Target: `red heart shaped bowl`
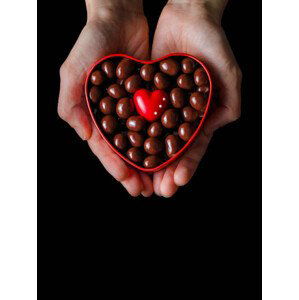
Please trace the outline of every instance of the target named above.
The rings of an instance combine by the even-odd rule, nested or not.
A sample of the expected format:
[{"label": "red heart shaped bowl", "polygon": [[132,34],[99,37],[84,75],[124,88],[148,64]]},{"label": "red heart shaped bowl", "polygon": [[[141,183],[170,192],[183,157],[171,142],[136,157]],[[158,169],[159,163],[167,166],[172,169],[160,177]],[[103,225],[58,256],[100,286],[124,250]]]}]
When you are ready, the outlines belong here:
[{"label": "red heart shaped bowl", "polygon": [[[104,57],[95,62],[88,71],[85,83],[85,94],[87,106],[94,124],[101,136],[115,153],[130,165],[139,170],[144,172],[151,173],[156,172],[164,168],[179,158],[192,144],[198,135],[207,116],[212,97],[212,82],[210,73],[204,63],[194,56],[184,53],[172,53],[155,60],[140,60],[124,54],[112,54]],[[155,85],[150,92],[145,88],[136,88],[136,81],[126,82],[122,72],[126,72],[126,69],[118,70],[116,68],[116,77],[115,74],[115,65],[111,70],[111,65],[106,65],[106,70],[103,66],[105,61],[116,59],[125,59],[130,60],[139,65],[154,65],[152,69],[160,62],[160,69],[165,67],[164,73],[172,76],[173,69],[171,66],[167,65],[161,67],[161,61],[171,58],[170,60],[177,59],[180,57],[180,59],[189,58],[195,62],[199,69],[203,69],[208,80],[206,83],[205,100],[204,109],[200,112],[200,116],[193,127],[191,135],[187,140],[184,140],[180,149],[172,155],[166,155],[164,150],[165,157],[163,162],[162,158],[154,167],[144,167],[145,163],[145,159],[142,166],[128,157],[124,152],[117,149],[115,145],[115,141],[111,139],[104,130],[103,123],[99,123],[99,119],[96,115],[96,110],[93,102],[91,98],[94,96],[100,98],[99,91],[100,90],[96,89],[94,95],[91,95],[91,81],[95,84],[100,84],[103,80],[103,74],[106,74],[109,82],[119,86],[124,85],[121,90],[109,90],[105,88],[103,98],[105,93],[107,98],[116,102],[113,105],[115,111],[115,106],[121,97],[122,98],[127,97],[127,108],[132,105],[135,112],[135,116],[139,114],[139,118],[146,118],[150,123],[154,121],[156,114],[158,121],[161,117],[161,122],[165,127],[161,116],[166,108],[164,107],[170,106],[169,91],[166,97],[162,87],[158,86],[163,83],[163,77],[159,82],[159,77],[154,83]],[[194,67],[192,73],[194,80],[193,84],[197,91],[202,93],[198,84],[196,83]],[[180,88],[185,84],[188,85],[188,82],[181,81],[179,84],[179,78],[175,76],[175,79]],[[184,65],[181,63],[183,72],[179,73],[185,76],[185,73],[190,73],[186,68],[184,72]],[[120,95],[125,93],[125,89],[131,93],[131,97]],[[123,119],[113,117],[115,122],[124,122]],[[96,70],[98,70],[100,65],[103,71],[98,72],[96,77],[94,74]],[[112,92],[115,93],[119,93],[120,96],[110,97]],[[179,139],[181,133],[175,132],[176,138]],[[152,107],[147,108],[146,105],[152,101]],[[111,82],[111,77],[115,77],[115,81]],[[189,89],[189,98],[192,93]],[[188,74],[188,78],[190,79],[192,75]],[[126,126],[130,129],[127,121]],[[154,153],[146,152],[149,154],[156,154]],[[184,112],[181,111],[176,114],[182,113]],[[161,147],[164,147],[161,141]],[[185,118],[183,122],[187,122]],[[143,78],[144,80],[149,81],[149,80]],[[189,109],[192,109],[188,104]],[[188,68],[187,64],[185,67]],[[108,91],[109,96],[107,96]]]}]

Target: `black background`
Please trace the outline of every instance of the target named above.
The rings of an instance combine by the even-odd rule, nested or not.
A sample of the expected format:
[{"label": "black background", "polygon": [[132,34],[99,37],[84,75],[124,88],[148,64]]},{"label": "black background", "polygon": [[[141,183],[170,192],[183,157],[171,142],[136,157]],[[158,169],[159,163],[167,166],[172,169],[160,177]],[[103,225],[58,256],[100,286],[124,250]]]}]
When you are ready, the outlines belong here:
[{"label": "black background", "polygon": [[[206,299],[213,299],[217,292],[230,299],[259,299],[261,279],[261,40],[261,1],[234,1],[229,3],[223,17],[223,25],[233,50],[243,72],[242,101],[242,116],[240,120],[217,131],[196,174],[188,185],[182,188],[170,199],[154,197],[147,199],[141,197],[133,198],[107,173],[90,151],[87,144],[81,141],[70,127],[58,118],[56,110],[59,88],[59,68],[67,56],[86,21],[85,1],[62,1],[52,1],[39,8],[39,57],[38,78],[39,168],[39,255],[40,260],[39,267],[40,281],[45,287],[48,295],[56,295],[59,287],[61,296],[96,290],[100,294],[109,287],[111,295],[118,291],[125,295],[138,295],[138,299],[144,299],[145,295],[158,295],[155,288],[162,286],[161,296],[182,290],[187,300],[186,293],[193,291],[198,295],[208,292]],[[145,11],[148,18],[152,36],[159,14],[166,1],[144,1]],[[137,287],[142,290],[137,294]]]}]

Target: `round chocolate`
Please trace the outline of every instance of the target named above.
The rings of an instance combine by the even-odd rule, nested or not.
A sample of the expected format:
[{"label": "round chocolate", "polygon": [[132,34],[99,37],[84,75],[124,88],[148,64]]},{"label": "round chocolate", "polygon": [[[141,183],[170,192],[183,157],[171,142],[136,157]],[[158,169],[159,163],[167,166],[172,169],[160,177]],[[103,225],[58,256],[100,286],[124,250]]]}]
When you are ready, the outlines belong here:
[{"label": "round chocolate", "polygon": [[115,67],[112,61],[107,60],[103,62],[101,66],[102,71],[106,74],[106,76],[110,79],[114,78],[115,74]]},{"label": "round chocolate", "polygon": [[191,75],[187,74],[181,74],[177,79],[177,83],[179,87],[183,89],[190,90],[194,87],[194,81]]},{"label": "round chocolate", "polygon": [[167,129],[173,128],[177,125],[179,120],[179,116],[178,112],[174,109],[167,109],[163,114],[161,118],[161,121],[164,127],[169,128]]},{"label": "round chocolate", "polygon": [[181,88],[177,87],[173,89],[172,89],[170,93],[170,100],[172,104],[175,108],[182,108],[184,106],[185,100],[185,96],[184,92]]},{"label": "round chocolate", "polygon": [[129,131],[127,135],[128,135],[128,138],[130,142],[133,147],[141,147],[143,144],[144,140],[143,136],[139,133],[134,131]]},{"label": "round chocolate", "polygon": [[195,92],[190,95],[190,99],[189,101],[191,106],[198,111],[202,111],[202,110],[205,106],[206,102],[205,98],[203,94],[199,92]]},{"label": "round chocolate", "polygon": [[116,69],[116,76],[120,79],[125,79],[129,77],[133,72],[135,68],[135,64],[132,60],[125,58],[119,62],[119,63]]},{"label": "round chocolate", "polygon": [[187,106],[183,108],[181,112],[182,112],[182,115],[185,122],[193,122],[197,119],[199,114],[198,115],[198,111],[193,108],[189,106]]},{"label": "round chocolate", "polygon": [[172,156],[179,151],[181,144],[181,142],[178,136],[172,135],[168,135],[165,140],[166,152],[167,156],[171,157]]},{"label": "round chocolate", "polygon": [[163,150],[163,144],[158,138],[150,137],[151,138],[147,138],[144,143],[144,148],[145,152],[146,152],[151,155],[155,155],[159,153]]},{"label": "round chocolate", "polygon": [[116,104],[114,99],[109,96],[107,96],[100,100],[99,107],[100,109],[103,114],[113,114],[115,112],[115,108]]},{"label": "round chocolate", "polygon": [[119,117],[123,119],[126,119],[131,116],[134,111],[134,107],[133,100],[129,98],[121,98],[117,103],[116,108],[116,112]]},{"label": "round chocolate", "polygon": [[146,168],[154,168],[161,164],[162,163],[161,159],[157,156],[153,155],[149,155],[151,156],[146,157],[143,162],[143,166]]},{"label": "round chocolate", "polygon": [[110,96],[117,99],[121,98],[126,96],[126,92],[123,86],[122,86],[118,84],[112,84],[108,87],[107,91]]},{"label": "round chocolate", "polygon": [[103,129],[107,134],[111,134],[116,130],[117,126],[117,120],[111,115],[105,115],[101,120],[101,125]]},{"label": "round chocolate", "polygon": [[189,74],[194,72],[195,68],[195,61],[193,59],[189,58],[184,58],[181,63],[183,73],[187,73]]},{"label": "round chocolate", "polygon": [[165,89],[169,86],[170,82],[168,76],[160,72],[159,72],[155,74],[154,78],[154,82],[155,86],[159,89]]},{"label": "round chocolate", "polygon": [[139,148],[135,147],[130,148],[127,152],[127,157],[134,162],[137,163],[141,162],[143,160],[143,156],[142,153]]},{"label": "round chocolate", "polygon": [[101,90],[96,86],[92,86],[89,93],[89,97],[93,103],[97,103],[101,95]]},{"label": "round chocolate", "polygon": [[114,145],[120,150],[124,150],[127,146],[127,139],[125,134],[123,133],[119,133],[115,135],[113,141]]},{"label": "round chocolate", "polygon": [[163,132],[163,127],[161,123],[161,122],[156,121],[158,122],[156,122],[150,123],[152,124],[148,127],[147,134],[152,137],[156,137],[160,136]]},{"label": "round chocolate", "polygon": [[205,70],[201,67],[197,69],[196,70],[194,73],[194,81],[197,86],[207,86],[208,84],[208,80]]},{"label": "round chocolate", "polygon": [[194,130],[193,126],[189,123],[184,123],[182,124],[181,124],[178,130],[179,137],[184,141],[186,142],[190,139],[194,132]]},{"label": "round chocolate", "polygon": [[208,93],[209,91],[209,86],[207,85],[204,85],[197,87],[197,91],[201,93]]},{"label": "round chocolate", "polygon": [[143,80],[148,81],[152,81],[154,78],[155,73],[155,69],[154,65],[150,64],[145,64],[147,65],[143,65],[140,70],[140,76],[141,76]]},{"label": "round chocolate", "polygon": [[102,84],[104,80],[104,76],[102,72],[99,70],[94,71],[91,75],[90,80],[92,84],[97,85],[97,86]]},{"label": "round chocolate", "polygon": [[178,62],[172,58],[168,58],[160,62],[159,67],[160,65],[160,70],[164,73],[168,75],[173,76],[177,74],[179,72],[180,66]]},{"label": "round chocolate", "polygon": [[133,74],[125,80],[125,89],[130,93],[135,93],[140,87],[142,83],[142,81],[141,77],[137,74]]},{"label": "round chocolate", "polygon": [[145,127],[145,123],[146,123],[144,118],[140,116],[132,116],[128,118],[126,122],[126,125],[129,130],[136,131],[140,131]]}]

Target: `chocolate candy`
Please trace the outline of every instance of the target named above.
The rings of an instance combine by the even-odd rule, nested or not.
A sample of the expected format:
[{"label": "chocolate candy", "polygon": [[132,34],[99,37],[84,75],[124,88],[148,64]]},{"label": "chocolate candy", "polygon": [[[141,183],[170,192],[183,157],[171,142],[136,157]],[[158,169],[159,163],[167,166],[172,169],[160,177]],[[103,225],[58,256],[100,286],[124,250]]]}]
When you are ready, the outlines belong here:
[{"label": "chocolate candy", "polygon": [[194,132],[194,130],[193,126],[189,123],[184,123],[182,124],[181,124],[178,130],[179,137],[184,141],[186,142],[190,139]]},{"label": "chocolate candy", "polygon": [[168,75],[172,76],[176,75],[179,71],[180,67],[179,63],[175,60],[171,58],[169,58],[160,62],[160,70],[164,73]]},{"label": "chocolate candy", "polygon": [[209,91],[209,86],[205,85],[201,85],[203,86],[199,86],[197,89],[198,92],[203,93],[208,93]]},{"label": "chocolate candy", "polygon": [[132,116],[127,119],[126,125],[129,130],[136,131],[140,131],[145,127],[145,123],[146,123],[144,118],[140,116]]},{"label": "chocolate candy", "polygon": [[130,148],[127,152],[127,157],[132,161],[136,163],[142,162],[143,158],[143,157],[142,153],[140,149],[136,147],[134,147]]},{"label": "chocolate candy", "polygon": [[194,122],[198,117],[199,116],[198,111],[193,108],[189,106],[187,106],[182,109],[182,116],[185,122]]},{"label": "chocolate candy", "polygon": [[170,84],[169,78],[164,74],[160,72],[159,72],[155,74],[154,79],[155,87],[156,85],[157,89],[166,89]]},{"label": "chocolate candy", "polygon": [[129,131],[127,135],[128,135],[128,138],[132,146],[136,147],[140,147],[142,146],[144,141],[144,137],[139,133],[134,131]]},{"label": "chocolate candy", "polygon": [[90,80],[93,84],[98,86],[102,84],[104,80],[104,76],[102,72],[99,70],[94,71],[91,75]]},{"label": "chocolate candy", "polygon": [[172,89],[170,93],[170,100],[172,104],[175,108],[182,108],[184,106],[185,102],[185,96],[184,91],[180,88],[177,87],[177,88]]},{"label": "chocolate candy", "polygon": [[194,81],[191,75],[187,74],[181,74],[177,79],[177,83],[179,87],[183,89],[190,90],[194,87]]},{"label": "chocolate candy", "polygon": [[156,137],[160,136],[163,132],[163,127],[161,123],[161,122],[156,121],[158,122],[154,122],[148,127],[147,134],[152,137]]},{"label": "chocolate candy", "polygon": [[114,136],[113,141],[114,145],[120,150],[124,150],[127,146],[127,139],[125,134],[123,133],[119,133]]},{"label": "chocolate candy", "polygon": [[188,74],[193,73],[195,69],[195,63],[193,59],[189,58],[184,58],[181,63],[183,73],[187,73]]},{"label": "chocolate candy", "polygon": [[115,66],[112,61],[106,60],[108,61],[103,62],[101,66],[102,70],[109,79],[111,79],[115,77]]},{"label": "chocolate candy", "polygon": [[101,93],[100,89],[96,86],[92,86],[89,93],[89,98],[91,99],[93,103],[97,103],[101,95]]},{"label": "chocolate candy", "polygon": [[181,142],[178,136],[172,135],[168,135],[165,140],[166,152],[167,156],[171,157],[172,156],[179,151],[181,144]]},{"label": "chocolate candy", "polygon": [[140,70],[140,75],[142,79],[148,82],[148,81],[152,81],[154,78],[155,73],[155,69],[154,65],[150,64],[145,64],[147,65],[143,65]]},{"label": "chocolate candy", "polygon": [[208,79],[206,73],[202,67],[201,67],[197,69],[196,70],[194,73],[194,81],[197,86],[207,86],[208,84]]},{"label": "chocolate candy", "polygon": [[154,168],[161,164],[162,162],[162,161],[158,156],[154,155],[150,155],[145,158],[143,162],[143,166],[146,168]]},{"label": "chocolate candy", "polygon": [[195,92],[190,95],[190,101],[189,101],[191,106],[198,111],[201,111],[204,107],[206,102],[203,94],[199,92]]},{"label": "chocolate candy", "polygon": [[116,104],[115,103],[116,101],[112,98],[109,96],[107,96],[100,100],[99,107],[102,113],[106,115],[109,114],[113,114],[115,112],[115,108]]},{"label": "chocolate candy", "polygon": [[135,62],[129,59],[125,58],[121,60],[116,69],[116,76],[120,79],[125,79],[129,77],[133,72],[135,68]]},{"label": "chocolate candy", "polygon": [[116,108],[116,112],[119,117],[123,119],[126,119],[131,116],[134,111],[134,105],[132,99],[128,98],[121,98],[117,103]]},{"label": "chocolate candy", "polygon": [[118,123],[116,119],[116,118],[111,115],[106,115],[101,119],[101,123],[102,129],[103,129],[105,133],[110,134],[114,133],[115,129],[116,130]]},{"label": "chocolate candy", "polygon": [[141,87],[142,81],[141,77],[137,74],[133,74],[125,80],[125,88],[127,92],[132,93],[136,92]]},{"label": "chocolate candy", "polygon": [[116,98],[118,99],[126,96],[126,92],[124,88],[121,85],[117,84],[113,84],[109,86],[107,90],[108,93],[111,97]]},{"label": "chocolate candy", "polygon": [[146,139],[144,143],[144,148],[145,152],[151,155],[155,155],[159,153],[163,150],[163,143],[157,138],[151,137],[147,139]]},{"label": "chocolate candy", "polygon": [[169,128],[167,129],[173,128],[178,124],[179,116],[178,112],[174,109],[167,109],[163,114],[161,118],[161,121],[164,127]]}]

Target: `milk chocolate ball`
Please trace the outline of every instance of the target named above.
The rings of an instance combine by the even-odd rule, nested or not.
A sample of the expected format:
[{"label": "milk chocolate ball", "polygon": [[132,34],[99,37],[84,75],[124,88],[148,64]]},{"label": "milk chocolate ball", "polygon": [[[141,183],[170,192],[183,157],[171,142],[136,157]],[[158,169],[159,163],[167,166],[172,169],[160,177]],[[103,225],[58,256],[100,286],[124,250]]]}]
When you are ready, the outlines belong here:
[{"label": "milk chocolate ball", "polygon": [[152,137],[156,137],[160,136],[163,132],[163,127],[161,123],[162,122],[156,121],[158,122],[154,122],[148,127],[147,134]]},{"label": "milk chocolate ball", "polygon": [[150,155],[145,158],[143,162],[143,166],[146,168],[154,168],[161,164],[162,162],[162,161],[158,156],[154,155]]},{"label": "milk chocolate ball", "polygon": [[102,84],[104,80],[104,76],[102,72],[99,70],[94,71],[91,75],[90,80],[93,84],[98,86]]},{"label": "milk chocolate ball", "polygon": [[185,73],[189,74],[194,72],[195,68],[195,61],[193,59],[189,58],[184,58],[181,63],[183,73]]},{"label": "milk chocolate ball", "polygon": [[194,81],[191,75],[187,74],[181,74],[177,79],[177,83],[180,88],[187,90],[191,90],[194,86]]},{"label": "milk chocolate ball", "polygon": [[180,150],[181,142],[178,136],[172,135],[168,135],[165,140],[165,142],[166,152],[167,156],[171,157],[172,156]]},{"label": "milk chocolate ball", "polygon": [[158,138],[150,137],[151,138],[147,138],[144,143],[144,148],[145,152],[151,155],[155,155],[159,153],[163,150],[163,144]]},{"label": "milk chocolate ball", "polygon": [[170,100],[172,104],[175,108],[182,108],[184,106],[185,102],[185,94],[183,90],[181,88],[177,87],[173,89],[172,89],[170,93]]},{"label": "milk chocolate ball", "polygon": [[133,74],[125,80],[125,89],[130,93],[134,93],[141,87],[142,81],[141,77],[137,74]]},{"label": "milk chocolate ball", "polygon": [[135,64],[132,60],[125,58],[121,60],[116,69],[116,76],[120,79],[125,79],[129,77],[133,72],[135,68]]},{"label": "milk chocolate ball", "polygon": [[161,121],[164,127],[169,128],[167,129],[173,128],[177,125],[179,120],[179,116],[178,112],[174,109],[167,109],[163,114],[161,118]]},{"label": "milk chocolate ball", "polygon": [[178,62],[172,58],[168,58],[160,62],[160,70],[164,73],[168,75],[173,76],[177,74],[179,72],[180,66]]},{"label": "milk chocolate ball", "polygon": [[208,84],[208,80],[205,70],[201,67],[197,69],[196,70],[194,73],[194,81],[197,86],[207,86]]},{"label": "milk chocolate ball", "polygon": [[134,107],[133,100],[130,98],[121,98],[117,103],[116,108],[116,112],[119,117],[123,119],[126,119],[131,116],[134,111]]},{"label": "milk chocolate ball", "polygon": [[204,107],[206,103],[206,101],[203,93],[197,92],[195,92],[190,95],[190,99],[189,101],[191,106],[198,111],[201,111]]},{"label": "milk chocolate ball", "polygon": [[209,91],[209,86],[207,85],[204,85],[197,87],[197,91],[201,93],[208,93]]},{"label": "milk chocolate ball", "polygon": [[107,60],[103,62],[101,66],[102,71],[103,71],[108,78],[111,79],[115,77],[115,66],[113,62],[109,60]]},{"label": "milk chocolate ball", "polygon": [[127,146],[127,139],[125,134],[123,133],[119,133],[115,135],[113,141],[114,145],[120,150],[124,150]]},{"label": "milk chocolate ball", "polygon": [[101,126],[105,133],[106,132],[108,134],[113,134],[117,127],[117,120],[111,115],[105,115],[101,120]]},{"label": "milk chocolate ball", "polygon": [[170,84],[169,78],[164,74],[160,72],[159,72],[155,74],[154,78],[154,82],[155,86],[159,89],[166,89]]},{"label": "milk chocolate ball", "polygon": [[146,123],[144,118],[140,116],[132,116],[127,119],[126,125],[129,130],[136,131],[140,131],[144,128]]},{"label": "milk chocolate ball", "polygon": [[178,130],[179,137],[184,141],[186,142],[190,139],[194,132],[194,130],[193,126],[189,123],[184,123],[182,124],[181,124]]},{"label": "milk chocolate ball", "polygon": [[116,102],[115,99],[114,99],[109,96],[107,96],[100,100],[99,107],[102,113],[107,115],[109,114],[113,114],[115,111]]},{"label": "milk chocolate ball", "polygon": [[123,86],[122,86],[118,84],[113,84],[109,86],[107,90],[108,94],[112,97],[118,99],[126,96],[126,92]]},{"label": "milk chocolate ball", "polygon": [[97,103],[99,101],[101,94],[101,90],[96,86],[92,86],[89,93],[89,97],[93,103]]},{"label": "milk chocolate ball", "polygon": [[132,146],[137,147],[141,147],[143,145],[144,141],[144,137],[140,133],[133,131],[129,131],[127,135],[130,142]]},{"label": "milk chocolate ball", "polygon": [[148,81],[152,81],[154,79],[155,71],[156,67],[155,69],[154,65],[150,64],[145,64],[147,65],[143,65],[140,70],[140,76],[141,76],[143,80]]},{"label": "milk chocolate ball", "polygon": [[127,157],[132,161],[136,163],[138,163],[142,161],[143,160],[143,156],[142,153],[139,148],[135,147],[130,148],[127,152]]},{"label": "milk chocolate ball", "polygon": [[193,108],[189,106],[187,106],[183,108],[181,112],[182,112],[182,116],[185,122],[194,122],[198,117],[199,116],[198,111]]}]

